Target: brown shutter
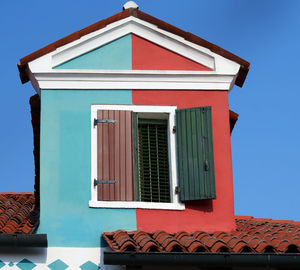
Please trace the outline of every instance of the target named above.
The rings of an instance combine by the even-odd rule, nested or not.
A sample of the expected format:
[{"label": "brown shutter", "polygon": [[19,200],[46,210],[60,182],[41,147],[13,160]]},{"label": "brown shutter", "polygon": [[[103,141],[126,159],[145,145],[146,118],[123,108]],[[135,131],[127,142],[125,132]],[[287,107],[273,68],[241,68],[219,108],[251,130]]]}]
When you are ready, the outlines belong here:
[{"label": "brown shutter", "polygon": [[97,151],[98,155],[97,168],[97,180],[116,180],[116,183],[112,184],[98,184],[98,201],[134,201],[133,166],[132,139],[132,111],[106,110],[98,110],[97,115],[97,119],[108,120],[116,120],[116,123],[97,123],[97,143],[98,147]]}]

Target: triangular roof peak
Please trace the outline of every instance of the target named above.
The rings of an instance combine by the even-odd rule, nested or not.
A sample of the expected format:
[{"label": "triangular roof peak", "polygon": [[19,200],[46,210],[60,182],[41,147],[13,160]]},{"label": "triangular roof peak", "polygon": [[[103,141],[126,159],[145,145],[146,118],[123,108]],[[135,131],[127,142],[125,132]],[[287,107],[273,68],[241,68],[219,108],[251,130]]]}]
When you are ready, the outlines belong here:
[{"label": "triangular roof peak", "polygon": [[[81,50],[74,50],[75,46],[83,48],[82,43],[90,45],[84,47],[86,51],[94,49],[92,41],[99,32],[99,36],[106,32],[105,40],[99,43],[99,38],[97,45],[98,47],[119,37],[126,34],[126,31],[139,35],[155,43],[161,45],[159,41],[155,40],[155,35],[151,35],[149,31],[145,34],[140,32],[143,28],[152,29],[153,32],[160,34],[167,34],[171,41],[176,42],[180,45],[176,47],[176,52],[196,62],[203,64],[209,68],[214,68],[214,56],[220,56],[238,64],[239,69],[236,75],[235,84],[241,87],[243,85],[249,69],[249,62],[248,62],[224,49],[188,32],[186,32],[176,27],[154,17],[139,10],[137,5],[131,0],[124,5],[123,11],[71,34],[36,51],[20,59],[18,66],[22,83],[27,83],[30,79],[31,70],[29,70],[28,64],[51,53],[52,61],[52,68],[85,52]],[[115,27],[128,24],[129,25],[124,33]],[[110,27],[114,26],[116,30],[114,31],[115,35],[110,36],[107,34]],[[184,45],[192,50],[189,54],[185,55]],[[168,44],[164,44],[165,48],[170,49]],[[194,49],[197,53],[193,53]]]}]

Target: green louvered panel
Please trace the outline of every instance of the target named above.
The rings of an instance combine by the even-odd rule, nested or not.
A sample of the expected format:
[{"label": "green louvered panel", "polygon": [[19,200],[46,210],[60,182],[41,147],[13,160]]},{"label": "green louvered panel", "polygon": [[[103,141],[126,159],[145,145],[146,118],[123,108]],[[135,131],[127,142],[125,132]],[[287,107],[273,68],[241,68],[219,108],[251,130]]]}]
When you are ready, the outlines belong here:
[{"label": "green louvered panel", "polygon": [[138,119],[137,146],[137,151],[138,153],[136,163],[138,163],[138,170],[136,174],[137,179],[137,200],[151,202],[170,202],[169,166],[168,155],[168,128],[166,120],[160,120]]},{"label": "green louvered panel", "polygon": [[182,201],[208,199],[216,199],[213,151],[212,132],[211,107],[200,107],[198,108],[192,108],[176,110],[176,132],[177,154],[177,163],[180,192],[180,197]]}]

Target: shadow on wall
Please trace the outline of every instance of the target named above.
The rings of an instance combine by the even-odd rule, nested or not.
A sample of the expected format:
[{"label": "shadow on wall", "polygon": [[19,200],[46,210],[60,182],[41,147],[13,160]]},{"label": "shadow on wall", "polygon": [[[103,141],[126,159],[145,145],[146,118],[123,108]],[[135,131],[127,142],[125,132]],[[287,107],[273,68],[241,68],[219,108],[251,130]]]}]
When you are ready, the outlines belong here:
[{"label": "shadow on wall", "polygon": [[198,201],[200,200],[195,201],[191,201],[185,202],[187,208],[204,212],[212,212],[213,210],[213,203],[211,199],[207,199],[209,200],[204,200]]},{"label": "shadow on wall", "polygon": [[0,268],[1,268],[6,265],[10,267],[16,266],[20,269],[32,269],[37,264],[42,264],[46,263],[47,259],[47,248],[27,248],[9,247],[11,248],[4,247],[0,247]]}]

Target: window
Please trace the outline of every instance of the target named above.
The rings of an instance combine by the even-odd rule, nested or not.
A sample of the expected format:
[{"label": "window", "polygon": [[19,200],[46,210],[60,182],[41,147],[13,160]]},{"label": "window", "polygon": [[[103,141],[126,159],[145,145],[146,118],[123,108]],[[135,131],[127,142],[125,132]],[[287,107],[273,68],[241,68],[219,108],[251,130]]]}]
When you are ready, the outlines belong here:
[{"label": "window", "polygon": [[108,105],[92,105],[91,125],[92,155],[92,199],[90,203],[90,207],[135,208],[184,209],[183,201],[215,198],[214,169],[212,142],[211,113],[210,107],[183,109],[177,111],[176,106]]},{"label": "window", "polygon": [[136,187],[136,201],[157,202],[161,202],[170,203],[170,187],[169,168],[168,145],[168,120],[148,119],[136,117],[136,125],[133,130],[138,133],[135,138],[136,149],[134,153],[135,155]]}]

